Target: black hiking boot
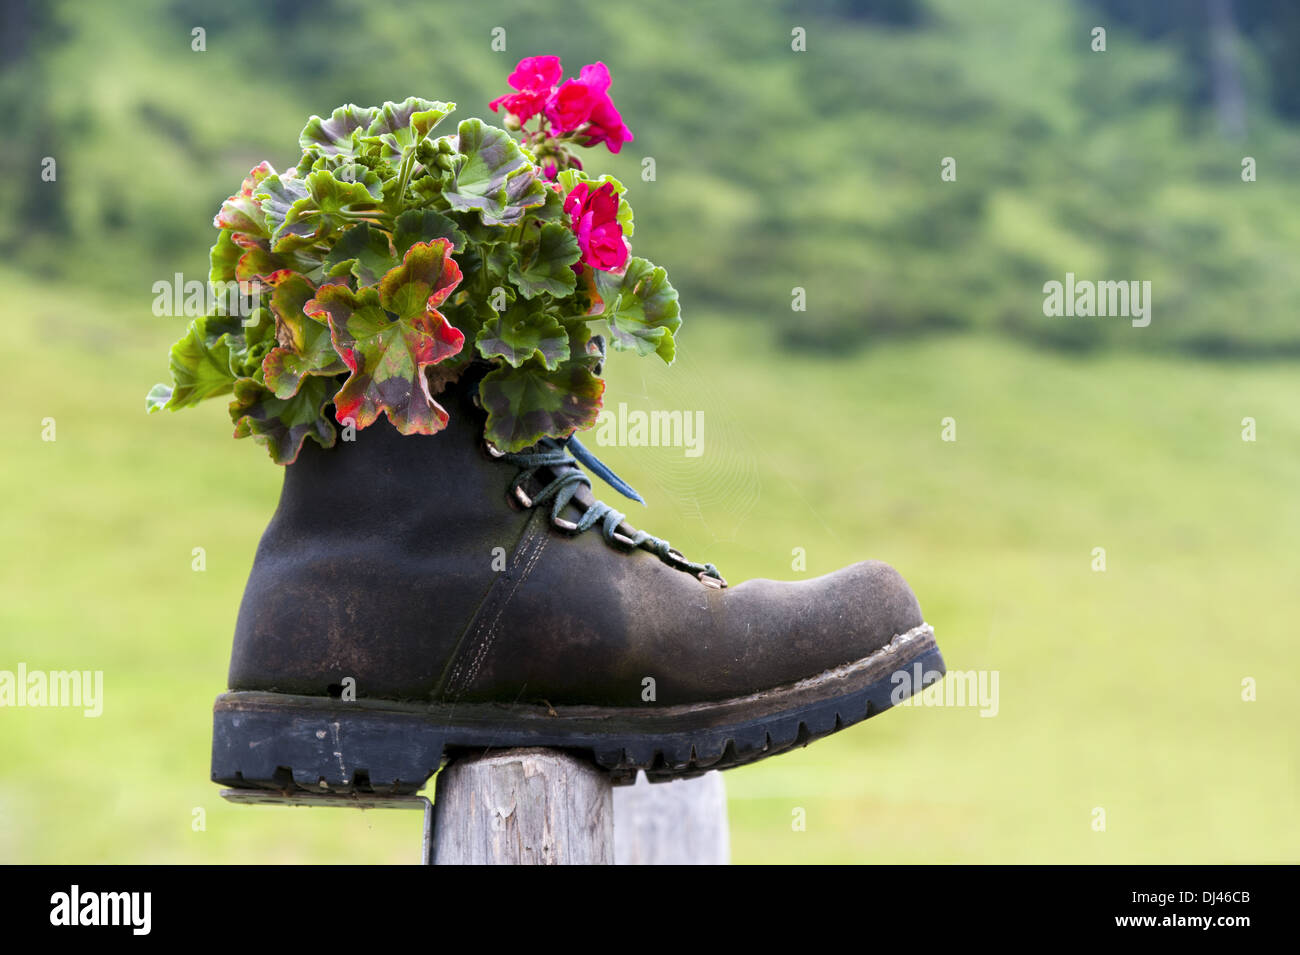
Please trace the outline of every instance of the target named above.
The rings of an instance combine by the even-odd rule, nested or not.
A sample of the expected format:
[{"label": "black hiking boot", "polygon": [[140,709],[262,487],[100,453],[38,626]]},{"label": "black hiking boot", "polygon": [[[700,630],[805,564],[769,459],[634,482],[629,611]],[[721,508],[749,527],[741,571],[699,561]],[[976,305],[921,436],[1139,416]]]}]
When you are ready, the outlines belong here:
[{"label": "black hiking boot", "polygon": [[413,793],[456,751],[542,746],[583,754],[623,783],[643,769],[652,781],[742,765],[796,747],[879,713],[944,673],[943,661],[911,589],[893,569],[879,562],[858,563],[817,579],[795,582],[753,580],[727,587],[712,565],[691,563],[657,539],[633,530],[593,495],[573,456],[588,458],[581,446],[548,441],[520,455],[496,455],[486,446],[472,379],[451,387],[438,398],[451,414],[448,428],[433,436],[402,436],[384,419],[328,451],[309,441],[287,470],[280,504],[259,546],[238,618],[227,691],[215,703],[212,778],[227,787]]}]

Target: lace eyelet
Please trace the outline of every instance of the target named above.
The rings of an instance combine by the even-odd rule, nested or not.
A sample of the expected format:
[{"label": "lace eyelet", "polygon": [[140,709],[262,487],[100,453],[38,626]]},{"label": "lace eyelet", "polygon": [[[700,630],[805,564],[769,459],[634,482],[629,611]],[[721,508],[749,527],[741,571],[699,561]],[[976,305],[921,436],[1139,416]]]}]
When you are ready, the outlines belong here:
[{"label": "lace eyelet", "polygon": [[[563,501],[565,506],[571,503],[579,484],[591,488],[591,479],[583,473],[563,442],[547,439],[525,453],[504,453],[485,440],[483,445],[491,457],[505,460],[519,467],[520,471],[510,489],[515,500],[523,509],[531,509],[545,503]],[[599,523],[605,543],[627,554],[641,548],[654,555],[670,567],[686,573],[692,573],[709,589],[722,589],[728,586],[711,564],[696,564],[667,542],[642,531],[633,530],[629,535],[614,529],[623,526],[624,515],[600,501],[586,503],[584,517],[578,523],[556,516],[557,507],[550,507],[550,521],[557,530],[573,537]],[[578,446],[577,456],[616,489],[639,502],[639,496],[586,451],[574,437],[566,443]],[[542,482],[536,499],[523,489],[525,484],[536,487],[538,480]],[[545,468],[551,469],[551,481],[538,477],[538,472]]]}]

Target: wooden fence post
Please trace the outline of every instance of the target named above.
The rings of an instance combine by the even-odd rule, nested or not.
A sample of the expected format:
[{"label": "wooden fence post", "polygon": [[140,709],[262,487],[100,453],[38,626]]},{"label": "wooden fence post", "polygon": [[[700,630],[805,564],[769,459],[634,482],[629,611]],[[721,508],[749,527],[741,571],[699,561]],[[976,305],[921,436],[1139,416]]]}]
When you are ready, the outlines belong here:
[{"label": "wooden fence post", "polygon": [[436,776],[433,864],[612,864],[614,860],[613,804],[608,776],[589,763],[559,751],[544,749],[514,749],[454,760]]},{"label": "wooden fence post", "polygon": [[606,775],[584,760],[550,749],[514,749],[455,760],[437,775],[435,805],[433,864],[726,864],[729,860],[725,789],[717,772],[696,779],[650,784],[641,775],[634,786],[612,787]]},{"label": "wooden fence post", "polygon": [[650,784],[641,773],[634,786],[615,787],[613,795],[615,826],[615,862],[620,865],[725,865],[730,863],[730,842],[725,787],[721,774],[715,771],[695,778]]},{"label": "wooden fence post", "polygon": [[223,789],[221,796],[235,804],[376,809],[420,808],[425,816],[423,862],[435,864],[728,864],[730,851],[725,788],[718,772],[687,780],[651,784],[639,773],[636,785],[613,787],[607,774],[588,762],[557,750],[539,748],[498,751],[456,759],[437,775],[434,805],[424,795],[404,795]]}]

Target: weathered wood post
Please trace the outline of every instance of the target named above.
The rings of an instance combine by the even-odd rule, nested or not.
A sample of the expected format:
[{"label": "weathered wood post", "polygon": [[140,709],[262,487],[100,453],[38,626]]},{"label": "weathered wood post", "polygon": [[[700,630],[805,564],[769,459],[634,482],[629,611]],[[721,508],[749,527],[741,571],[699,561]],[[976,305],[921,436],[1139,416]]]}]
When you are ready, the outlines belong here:
[{"label": "weathered wood post", "polygon": [[609,777],[589,763],[559,751],[544,749],[514,749],[458,759],[439,772],[436,782],[433,864],[612,864],[614,860],[613,804]]},{"label": "weathered wood post", "polygon": [[621,865],[726,865],[730,863],[730,841],[725,786],[721,774],[715,771],[696,778],[651,784],[640,773],[634,786],[615,787],[613,797],[615,824],[615,863]]},{"label": "weathered wood post", "polygon": [[641,777],[635,786],[612,787],[607,776],[588,762],[550,749],[517,749],[458,759],[439,772],[436,783],[433,863],[438,864],[648,864],[724,864],[730,859],[724,786],[718,773],[691,780],[651,785]]}]

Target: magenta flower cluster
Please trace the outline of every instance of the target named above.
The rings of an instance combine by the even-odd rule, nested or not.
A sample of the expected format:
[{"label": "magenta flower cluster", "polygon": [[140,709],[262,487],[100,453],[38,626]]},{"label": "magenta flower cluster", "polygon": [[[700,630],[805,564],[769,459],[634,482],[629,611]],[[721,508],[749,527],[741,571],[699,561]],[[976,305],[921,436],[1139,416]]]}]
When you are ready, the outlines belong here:
[{"label": "magenta flower cluster", "polygon": [[580,145],[591,147],[604,143],[612,153],[618,153],[624,144],[633,138],[608,94],[610,83],[609,71],[601,61],[584,66],[577,77],[561,83],[563,75],[560,58],[550,55],[529,57],[520,61],[506,81],[516,92],[495,99],[488,105],[493,112],[503,109],[524,124],[537,115],[543,116],[545,134],[554,137],[573,135]]}]

